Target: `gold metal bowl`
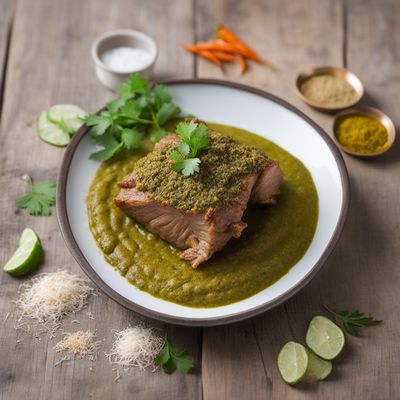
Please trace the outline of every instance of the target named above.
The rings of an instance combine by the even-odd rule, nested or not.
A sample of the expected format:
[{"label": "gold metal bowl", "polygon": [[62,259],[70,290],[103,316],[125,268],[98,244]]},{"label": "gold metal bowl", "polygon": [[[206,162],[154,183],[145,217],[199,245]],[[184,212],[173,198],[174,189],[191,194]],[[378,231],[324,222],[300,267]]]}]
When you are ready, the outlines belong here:
[{"label": "gold metal bowl", "polygon": [[[393,144],[395,140],[396,134],[396,130],[394,125],[391,119],[385,114],[381,111],[375,108],[367,106],[360,106],[347,109],[337,114],[334,119],[333,124],[333,138],[336,144],[340,149],[349,154],[360,157],[366,158],[370,158],[378,156],[386,152]],[[376,119],[381,122],[384,127],[386,128],[388,136],[388,141],[386,146],[384,149],[377,152],[369,153],[360,153],[354,152],[348,149],[341,144],[337,138],[337,127],[339,122],[350,115],[357,115],[368,116]]]},{"label": "gold metal bowl", "polygon": [[[320,110],[331,111],[335,111],[344,109],[353,106],[359,102],[365,92],[361,81],[355,74],[345,68],[335,67],[315,67],[299,74],[296,79],[295,86],[298,95],[304,102],[313,107]],[[343,106],[338,106],[334,107],[313,101],[308,98],[302,93],[301,88],[302,84],[308,79],[314,76],[318,76],[320,75],[330,75],[339,77],[343,79],[355,90],[357,97],[351,102]]]}]

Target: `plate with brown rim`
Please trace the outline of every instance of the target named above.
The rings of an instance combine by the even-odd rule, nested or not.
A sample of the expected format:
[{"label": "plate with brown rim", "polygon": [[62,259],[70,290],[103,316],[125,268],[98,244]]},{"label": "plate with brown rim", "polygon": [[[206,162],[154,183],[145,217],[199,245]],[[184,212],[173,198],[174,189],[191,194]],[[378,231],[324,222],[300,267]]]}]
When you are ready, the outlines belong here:
[{"label": "plate with brown rim", "polygon": [[319,199],[319,213],[315,234],[309,247],[301,259],[282,277],[270,286],[248,298],[231,304],[209,308],[188,307],[157,298],[133,286],[106,262],[90,231],[86,211],[85,198],[91,182],[99,166],[98,162],[89,159],[89,155],[93,152],[94,146],[88,134],[88,129],[85,125],[77,132],[65,152],[58,178],[57,191],[57,216],[64,239],[73,256],[90,279],[107,295],[125,307],[145,316],[171,323],[193,326],[209,326],[230,323],[254,316],[277,306],[291,297],[310,282],[328,258],[338,240],[344,225],[349,205],[349,183],[347,171],[342,156],[333,142],[325,132],[307,116],[283,100],[264,91],[230,82],[208,79],[164,81],[169,88],[176,103],[182,108],[184,113],[198,116],[202,120],[211,121],[244,129],[272,141],[299,159],[311,173]]}]

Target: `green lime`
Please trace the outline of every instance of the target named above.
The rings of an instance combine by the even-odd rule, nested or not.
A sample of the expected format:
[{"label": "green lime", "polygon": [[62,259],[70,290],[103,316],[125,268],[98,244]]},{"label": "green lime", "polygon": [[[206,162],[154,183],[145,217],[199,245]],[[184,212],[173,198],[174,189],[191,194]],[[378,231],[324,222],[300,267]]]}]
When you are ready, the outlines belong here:
[{"label": "green lime", "polygon": [[308,367],[305,375],[303,380],[309,382],[313,382],[326,379],[332,371],[332,362],[327,360],[322,359],[313,353],[314,352],[308,351],[309,360]]},{"label": "green lime", "polygon": [[331,360],[337,357],[343,349],[345,342],[345,337],[343,331],[333,322],[329,319],[323,316],[315,316],[310,323],[306,335],[306,344],[316,355],[326,360]]},{"label": "green lime", "polygon": [[64,122],[68,126],[75,130],[79,129],[83,124],[82,118],[87,114],[82,109],[74,105],[70,104],[59,104],[54,106],[50,107],[47,113],[48,119],[50,121],[57,124],[57,123]]},{"label": "green lime", "polygon": [[299,343],[291,341],[284,345],[279,353],[277,361],[279,371],[282,377],[285,382],[292,385],[297,383],[301,381],[305,375],[307,370],[309,357],[307,349]]},{"label": "green lime", "polygon": [[24,275],[32,270],[37,267],[42,257],[43,251],[39,238],[35,232],[31,228],[26,228],[23,232],[20,239],[18,248],[14,254],[4,267],[4,271],[13,276],[20,276]]},{"label": "green lime", "polygon": [[48,120],[47,116],[47,112],[43,111],[40,115],[37,122],[37,131],[40,138],[45,142],[54,146],[63,147],[67,146],[70,141],[70,136],[66,133],[59,127]]}]

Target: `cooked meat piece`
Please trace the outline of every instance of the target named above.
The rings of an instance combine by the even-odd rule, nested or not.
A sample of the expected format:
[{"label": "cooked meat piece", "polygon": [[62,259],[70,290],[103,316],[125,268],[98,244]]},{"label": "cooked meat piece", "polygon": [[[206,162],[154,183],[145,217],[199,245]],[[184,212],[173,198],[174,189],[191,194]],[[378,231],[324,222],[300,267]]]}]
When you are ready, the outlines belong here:
[{"label": "cooked meat piece", "polygon": [[282,183],[283,179],[283,174],[281,169],[278,164],[273,160],[272,163],[265,168],[258,176],[257,180],[253,187],[250,199],[250,203],[254,204],[258,204],[265,205],[272,204],[270,205],[276,204],[276,198],[280,191],[280,187]]},{"label": "cooked meat piece", "polygon": [[[282,181],[282,172],[277,163],[272,161],[259,173],[248,174],[243,180],[237,200],[231,203],[219,205],[206,211],[190,210],[178,208],[153,198],[150,193],[137,189],[135,171],[123,181],[119,185],[121,189],[115,200],[116,205],[137,221],[144,225],[146,229],[179,248],[184,250],[181,254],[182,259],[190,261],[193,269],[210,258],[212,254],[222,249],[232,237],[239,238],[243,230],[247,225],[241,219],[249,201],[253,203],[264,204],[274,204],[279,193],[279,188]],[[180,141],[176,135],[169,135],[156,144],[156,150],[168,144]]]}]

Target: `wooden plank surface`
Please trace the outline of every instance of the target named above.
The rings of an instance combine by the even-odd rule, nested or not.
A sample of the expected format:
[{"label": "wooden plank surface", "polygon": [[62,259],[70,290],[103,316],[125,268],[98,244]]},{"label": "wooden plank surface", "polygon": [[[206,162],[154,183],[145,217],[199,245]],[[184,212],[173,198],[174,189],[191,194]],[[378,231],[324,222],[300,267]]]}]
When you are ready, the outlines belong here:
[{"label": "wooden plank surface", "polygon": [[[149,2],[126,0],[110,2],[106,8],[103,3],[95,0],[82,2],[78,1],[21,0],[17,3],[8,63],[8,70],[1,131],[0,182],[7,191],[1,194],[1,262],[5,261],[12,254],[23,227],[29,226],[35,228],[42,239],[46,254],[45,262],[39,272],[47,272],[62,268],[83,275],[66,248],[59,231],[55,214],[48,218],[30,217],[24,211],[15,209],[15,199],[24,193],[24,186],[20,178],[23,173],[30,173],[36,180],[55,179],[64,150],[49,146],[39,140],[35,134],[34,121],[39,112],[55,103],[74,103],[91,112],[98,109],[113,95],[100,85],[95,76],[90,58],[90,44],[97,36],[107,30],[124,27],[148,31],[161,45],[156,71],[156,76],[187,77],[193,74],[193,61],[182,52],[177,52],[173,64],[169,56],[174,53],[176,41],[182,36],[192,39],[192,7],[177,0],[166,3],[162,0]],[[123,329],[141,319],[102,294],[92,299],[88,308],[77,315],[83,329],[96,329],[98,337],[105,340],[95,364],[85,360],[53,366],[60,357],[52,349],[59,338],[50,341],[45,334],[38,339],[14,330],[15,308],[13,303],[20,281],[1,273],[0,319],[2,323],[8,312],[12,314],[0,329],[0,399],[94,399],[127,398],[128,394],[134,399],[195,399],[201,397],[200,374],[187,375],[177,374],[169,376],[161,372],[156,374],[134,370],[116,383],[112,383],[115,375],[103,353],[112,347],[113,329]],[[170,327],[166,328],[172,340],[187,348],[197,361],[200,342],[198,329]],[[67,320],[64,326],[66,331],[77,328]],[[87,311],[91,311],[95,320],[88,319]],[[164,15],[162,19],[153,22],[156,15]]]},{"label": "wooden plank surface", "polygon": [[[400,220],[399,185],[400,167],[398,142],[394,150],[379,159],[367,162],[345,156],[352,183],[352,203],[348,220],[341,240],[325,267],[307,287],[285,304],[263,315],[238,324],[203,330],[161,325],[175,341],[187,348],[199,365],[195,374],[189,376],[156,374],[133,371],[118,383],[113,383],[114,373],[103,354],[112,345],[112,328],[121,329],[142,319],[102,295],[92,299],[89,307],[78,315],[82,328],[97,329],[98,337],[106,338],[97,362],[81,361],[53,367],[58,358],[52,349],[57,340],[51,340],[45,335],[38,338],[14,330],[15,308],[13,304],[20,281],[0,273],[0,322],[10,312],[0,331],[0,399],[108,398],[163,399],[314,399],[397,399],[400,395],[396,380],[400,366],[399,323],[396,296],[400,283],[400,244],[396,239]],[[311,65],[346,65],[357,73],[366,85],[367,93],[363,103],[383,108],[400,126],[400,68],[399,26],[400,4],[397,0],[340,1],[322,0],[278,0],[237,2],[232,0],[158,1],[122,0],[110,2],[107,6],[95,0],[81,1],[19,0],[15,12],[8,61],[0,134],[0,184],[8,190],[0,195],[0,260],[5,261],[13,251],[23,227],[30,226],[37,230],[44,242],[46,260],[40,271],[51,271],[61,267],[80,274],[80,270],[69,254],[60,235],[55,217],[34,218],[15,208],[15,199],[25,191],[20,175],[28,173],[38,180],[55,178],[63,151],[46,145],[35,137],[34,120],[40,111],[55,103],[72,102],[92,112],[113,96],[100,86],[94,74],[89,54],[90,44],[98,34],[110,29],[124,27],[147,31],[158,41],[160,52],[155,74],[160,78],[206,77],[224,78],[259,87],[285,98],[309,115],[330,133],[332,116],[312,110],[299,101],[292,88],[296,72]],[[349,340],[345,355],[335,364],[335,372],[328,382],[295,388],[284,385],[274,364],[280,347],[288,339],[302,340],[310,316],[323,312],[321,304],[359,309],[385,320],[384,325],[366,330],[362,338]],[[202,60],[196,60],[175,46],[178,40],[205,39],[213,35],[215,24],[224,21],[279,67],[276,73],[254,64],[249,72],[241,78],[237,65],[227,66],[224,73]],[[5,59],[7,31],[13,14],[13,0],[0,0],[0,71]],[[63,328],[67,331],[76,327],[67,320]],[[93,312],[94,320],[87,318],[87,311]]]},{"label": "wooden plank surface", "polygon": [[[204,333],[203,348],[203,389],[205,398],[232,399],[250,398],[255,399],[334,399],[343,398],[366,399],[390,399],[399,397],[399,390],[395,382],[399,365],[399,345],[394,333],[400,329],[396,310],[396,292],[399,285],[398,261],[400,250],[395,231],[400,225],[398,176],[400,176],[398,154],[395,149],[377,161],[366,162],[345,156],[352,183],[352,204],[347,225],[338,246],[322,271],[308,286],[284,305],[251,320],[230,326],[207,329]],[[260,66],[252,66],[253,71],[241,79],[235,64],[223,72],[203,60],[198,61],[197,71],[200,77],[215,77],[241,81],[277,94],[298,107],[331,133],[332,116],[320,113],[309,108],[296,97],[293,88],[293,81],[300,70],[312,65],[342,65],[347,59],[349,67],[359,74],[368,89],[364,104],[375,104],[388,112],[399,125],[400,115],[397,107],[400,89],[398,36],[399,3],[394,1],[378,2],[351,1],[347,3],[324,1],[271,1],[252,4],[223,0],[216,1],[213,10],[203,3],[197,13],[200,40],[213,35],[213,28],[220,20],[232,27],[250,42],[256,44],[258,50],[278,66],[279,71],[274,74]],[[360,309],[385,320],[383,326],[366,331],[360,339],[350,339],[345,353],[335,365],[335,372],[328,382],[293,389],[282,382],[276,368],[276,358],[281,345],[290,339],[303,340],[308,321],[313,315],[323,312],[322,304],[343,308]]]},{"label": "wooden plank surface", "polygon": [[14,5],[14,0],[2,0],[0,3],[0,117],[1,115],[1,110],[3,99],[3,88],[5,75],[6,71],[7,57],[9,42],[11,31],[13,17]]}]

